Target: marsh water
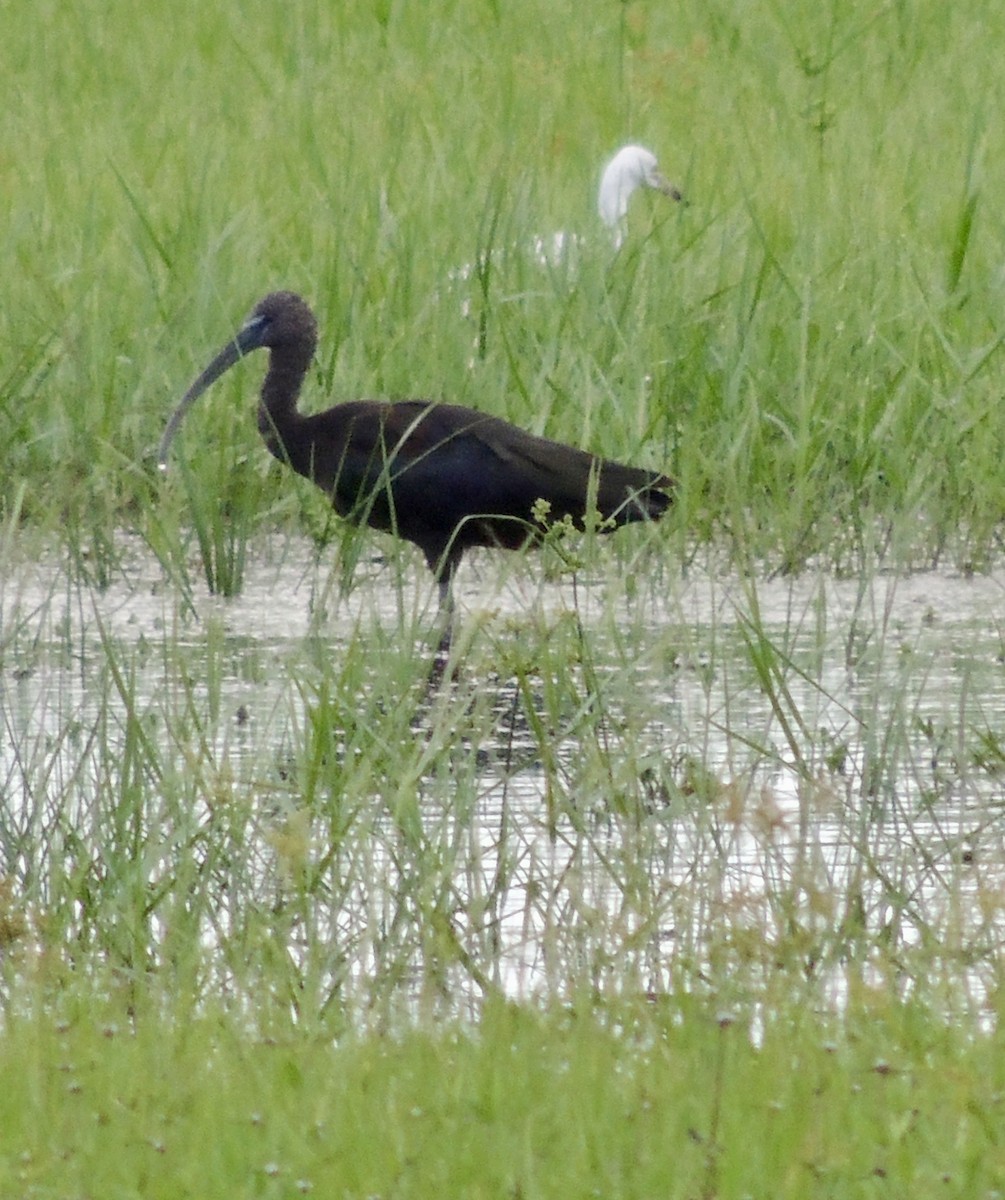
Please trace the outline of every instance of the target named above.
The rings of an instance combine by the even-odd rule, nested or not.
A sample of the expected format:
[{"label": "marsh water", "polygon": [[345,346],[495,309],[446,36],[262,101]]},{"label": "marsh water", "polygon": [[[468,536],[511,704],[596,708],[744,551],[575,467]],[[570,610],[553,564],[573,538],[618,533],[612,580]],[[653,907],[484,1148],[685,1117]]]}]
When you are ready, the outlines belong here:
[{"label": "marsh water", "polygon": [[[909,987],[919,982],[910,955],[924,947],[926,967],[980,1006],[997,981],[1005,928],[1005,570],[969,577],[946,571],[840,580],[824,573],[760,580],[712,568],[693,570],[609,603],[619,579],[542,581],[532,564],[501,574],[489,554],[460,577],[459,675],[433,692],[422,686],[423,637],[436,618],[427,577],[374,562],[346,596],[331,568],[306,546],[287,541],[254,554],[239,596],[226,600],[179,587],[140,544],[124,546],[119,567],[100,589],[60,558],[8,561],[0,587],[0,872],[32,908],[72,904],[60,854],[107,886],[117,856],[130,855],[152,896],[146,937],[156,942],[177,919],[182,850],[202,889],[197,934],[210,953],[236,933],[242,905],[284,914],[283,947],[301,966],[325,944],[327,986],[363,989],[395,956],[411,988],[428,983],[430,959],[448,963],[442,975],[524,996],[589,985],[635,988],[656,996],[684,973],[763,983],[782,962],[811,973],[826,961],[835,991],[847,988],[850,961],[863,976],[901,970]],[[224,809],[240,813],[240,838],[213,843]],[[419,930],[425,920],[445,922],[438,948]]]}]

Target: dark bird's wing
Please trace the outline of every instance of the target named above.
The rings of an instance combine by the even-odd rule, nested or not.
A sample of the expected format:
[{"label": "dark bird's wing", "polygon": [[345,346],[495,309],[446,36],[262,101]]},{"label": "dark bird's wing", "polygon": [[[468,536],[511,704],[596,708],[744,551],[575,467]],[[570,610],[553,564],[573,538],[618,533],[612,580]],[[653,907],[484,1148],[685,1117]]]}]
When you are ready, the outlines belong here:
[{"label": "dark bird's wing", "polygon": [[667,476],[600,458],[568,445],[533,436],[502,422],[494,422],[484,435],[501,460],[509,464],[514,474],[522,480],[526,495],[533,494],[532,504],[539,498],[546,500],[555,519],[569,516],[580,522],[592,504],[603,518],[612,520],[619,525],[648,517],[657,518],[671,503],[667,491],[674,485]]}]

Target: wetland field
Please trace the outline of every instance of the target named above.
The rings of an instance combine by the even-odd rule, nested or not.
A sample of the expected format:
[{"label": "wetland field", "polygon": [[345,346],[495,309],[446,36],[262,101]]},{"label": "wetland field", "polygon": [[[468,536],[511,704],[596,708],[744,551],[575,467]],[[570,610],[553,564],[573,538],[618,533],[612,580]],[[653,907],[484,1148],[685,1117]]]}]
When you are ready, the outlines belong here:
[{"label": "wetland field", "polygon": [[[3,57],[16,91],[0,112],[7,301],[0,309],[0,1089],[0,1194],[29,1197],[997,1196],[1004,1187],[1005,1028],[1005,407],[1002,403],[1005,272],[1004,14],[992,3],[580,3],[183,4],[8,2]],[[155,449],[176,400],[261,295],[280,286],[301,292],[318,312],[321,342],[301,403],[313,412],[344,397],[441,397],[677,479],[674,508],[659,524],[551,539],[534,554],[472,553],[457,576],[456,676],[428,686],[437,590],[413,548],[339,522],[313,487],[269,458],[254,422],[263,355],[237,365],[190,414],[162,474]],[[618,250],[594,210],[601,163],[626,140],[650,146],[688,203],[637,194]]]}]

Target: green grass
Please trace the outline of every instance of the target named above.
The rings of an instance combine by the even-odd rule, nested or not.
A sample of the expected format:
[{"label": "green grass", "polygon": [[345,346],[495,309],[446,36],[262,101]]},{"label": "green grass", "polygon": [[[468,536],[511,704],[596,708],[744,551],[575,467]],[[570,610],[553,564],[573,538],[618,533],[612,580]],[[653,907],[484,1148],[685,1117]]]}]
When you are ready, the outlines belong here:
[{"label": "green grass", "polygon": [[337,1045],[289,1033],[256,1041],[209,1013],[164,1038],[162,1022],[142,1008],[128,1019],[112,1004],[77,1006],[71,995],[54,1014],[11,1017],[0,1055],[7,1086],[0,1101],[0,1182],[6,1195],[293,1196],[300,1194],[353,1196],[710,1197],[908,1194],[919,1197],[992,1195],[1005,1175],[999,1132],[1003,1080],[998,1037],[967,1038],[915,1003],[899,1005],[879,993],[861,996],[838,1032],[797,1008],[763,1019],[755,1047],[747,1024],[685,999],[595,1013],[587,1002],[545,1015],[500,1004],[490,1006],[476,1030],[454,1021],[434,1030],[347,1039]]},{"label": "green grass", "polygon": [[[0,111],[5,299],[0,312],[0,1036],[0,1192],[23,1196],[294,1195],[985,1195],[1000,1190],[1001,790],[1001,621],[898,606],[896,567],[988,571],[1001,555],[1005,408],[1001,403],[1003,14],[994,3],[575,3],[216,5],[13,1],[4,9],[4,68],[17,87]],[[152,460],[165,420],[187,384],[265,291],[297,288],[317,307],[323,336],[304,406],[363,396],[442,396],[679,478],[676,508],[661,525],[544,549],[530,569],[516,556],[485,556],[458,630],[463,668],[456,686],[425,692],[434,598],[410,551],[336,520],[313,488],[268,459],[253,421],[261,359],[239,365],[189,416],[164,479]],[[600,161],[628,138],[652,145],[690,204],[637,197],[624,250],[613,256],[593,213]],[[588,235],[573,266],[541,270],[526,248],[557,227]]]},{"label": "green grass", "polygon": [[[0,141],[16,159],[1,250],[10,269],[0,337],[7,348],[0,386],[0,465],[7,514],[23,489],[20,519],[48,529],[134,527],[155,542],[153,510],[176,485],[151,486],[149,459],[168,410],[197,369],[265,290],[281,284],[301,289],[319,309],[324,338],[308,404],[361,395],[440,395],[477,405],[553,435],[671,470],[681,479],[679,528],[793,568],[813,558],[856,569],[879,549],[916,565],[943,558],[980,567],[998,547],[1005,499],[999,466],[1005,426],[997,385],[1003,239],[992,200],[1003,187],[998,50],[1004,31],[996,6],[763,3],[662,8],[638,3],[336,6],[164,9],[118,0],[106,5],[34,6],[12,24],[6,54],[20,93],[0,119]],[[302,520],[290,479],[265,461],[250,414],[259,368],[251,363],[201,405],[178,451],[189,458],[188,502],[171,519],[209,513],[228,475],[264,524]],[[601,158],[628,136],[654,145],[691,200],[684,210],[642,196],[633,215],[633,236],[616,262],[594,227],[593,192]],[[574,275],[536,270],[515,248],[558,226],[595,234]],[[492,247],[492,270],[452,289],[449,272]],[[211,531],[205,552],[214,579],[222,537]],[[178,54],[161,54],[164,38],[178,39]]]}]

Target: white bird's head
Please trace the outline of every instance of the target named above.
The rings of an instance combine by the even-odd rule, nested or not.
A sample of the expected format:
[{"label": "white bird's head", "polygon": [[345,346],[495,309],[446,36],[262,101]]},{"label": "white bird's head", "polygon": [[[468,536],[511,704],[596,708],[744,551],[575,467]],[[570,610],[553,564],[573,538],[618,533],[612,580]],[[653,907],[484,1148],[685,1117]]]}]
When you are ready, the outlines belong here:
[{"label": "white bird's head", "polygon": [[658,191],[678,201],[682,199],[681,192],[660,172],[655,154],[642,146],[631,144],[621,147],[604,168],[598,195],[598,211],[603,222],[613,232],[616,246],[620,246],[624,236],[623,224],[627,214],[629,198],[640,187],[647,187]]}]

